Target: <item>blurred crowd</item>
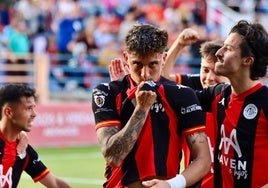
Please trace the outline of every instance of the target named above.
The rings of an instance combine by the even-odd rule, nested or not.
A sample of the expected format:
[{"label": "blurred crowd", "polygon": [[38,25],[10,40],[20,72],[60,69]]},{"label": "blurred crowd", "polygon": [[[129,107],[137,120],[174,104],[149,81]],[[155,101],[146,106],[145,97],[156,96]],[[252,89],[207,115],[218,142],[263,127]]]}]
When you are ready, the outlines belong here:
[{"label": "blurred crowd", "polygon": [[[101,66],[105,67],[110,63],[110,59],[114,57],[120,57],[121,53],[124,48],[123,43],[124,37],[129,28],[136,22],[145,22],[160,26],[168,30],[169,36],[169,44],[171,44],[177,36],[180,31],[187,27],[192,27],[198,31],[201,37],[200,42],[188,48],[181,54],[180,59],[197,59],[200,57],[199,52],[199,46],[201,42],[222,37],[216,25],[208,25],[206,19],[206,11],[207,7],[206,0],[98,0],[48,0],[44,1],[40,0],[1,0],[0,5],[0,54],[10,52],[17,55],[23,55],[29,53],[46,53],[57,58],[51,58],[51,67],[61,65],[73,67],[91,68],[93,66]],[[253,7],[254,11],[263,12],[268,11],[268,0],[223,0],[221,1],[236,11],[248,11]],[[51,74],[57,81],[65,72],[57,69]],[[81,86],[86,88],[90,87],[90,83],[83,82]],[[82,76],[87,77],[86,72]],[[195,64],[199,65],[199,61]]]}]

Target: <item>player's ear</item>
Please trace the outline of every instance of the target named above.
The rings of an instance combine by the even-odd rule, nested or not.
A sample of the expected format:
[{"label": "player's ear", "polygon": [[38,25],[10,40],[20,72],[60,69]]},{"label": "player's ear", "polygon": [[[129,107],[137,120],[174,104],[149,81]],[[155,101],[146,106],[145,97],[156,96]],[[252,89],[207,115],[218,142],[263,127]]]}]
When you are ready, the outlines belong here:
[{"label": "player's ear", "polygon": [[3,111],[5,116],[8,116],[6,117],[11,118],[13,115],[12,108],[9,106],[4,106]]},{"label": "player's ear", "polygon": [[251,66],[254,62],[254,57],[250,56],[249,57],[245,57],[244,64],[245,65],[247,66]]},{"label": "player's ear", "polygon": [[162,56],[163,60],[163,65],[165,65],[167,57],[167,52],[164,52]]}]

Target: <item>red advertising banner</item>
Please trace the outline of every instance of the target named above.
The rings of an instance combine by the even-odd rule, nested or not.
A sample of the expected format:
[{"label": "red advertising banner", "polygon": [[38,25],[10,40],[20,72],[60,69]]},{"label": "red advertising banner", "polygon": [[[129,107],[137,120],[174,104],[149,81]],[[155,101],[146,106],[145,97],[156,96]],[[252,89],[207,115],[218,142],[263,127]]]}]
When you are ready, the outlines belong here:
[{"label": "red advertising banner", "polygon": [[34,121],[34,125],[32,128],[31,132],[28,133],[29,137],[29,142],[34,146],[48,146],[63,147],[67,146],[88,145],[97,144],[97,139],[96,135],[95,128],[93,113],[91,108],[91,104],[85,102],[83,103],[69,103],[47,104],[37,104],[36,110],[37,116]]}]

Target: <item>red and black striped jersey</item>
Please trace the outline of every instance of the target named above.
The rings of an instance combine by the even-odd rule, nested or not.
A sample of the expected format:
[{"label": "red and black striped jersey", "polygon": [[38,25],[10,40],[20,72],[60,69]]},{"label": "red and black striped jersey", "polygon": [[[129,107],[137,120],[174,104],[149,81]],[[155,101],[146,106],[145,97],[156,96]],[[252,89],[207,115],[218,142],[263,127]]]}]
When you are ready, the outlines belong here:
[{"label": "red and black striped jersey", "polygon": [[[202,178],[202,180],[198,183],[195,185],[200,185],[201,188],[213,188],[214,186],[214,149],[216,142],[216,135],[217,133],[215,125],[215,119],[212,113],[207,112],[206,115],[206,132],[212,161],[211,166],[211,170],[206,176]],[[202,90],[203,88],[200,81],[200,75],[198,74],[190,74],[182,75],[178,73],[174,76],[176,76],[176,82],[183,85],[190,87],[195,90]],[[186,140],[183,140],[182,149],[183,147],[184,162],[184,166],[185,168],[190,164],[192,160],[190,156],[190,150],[188,147]]]},{"label": "red and black striped jersey", "polygon": [[[175,83],[161,77],[159,82],[147,82],[147,89],[151,89],[157,93],[157,100],[152,106],[146,120],[144,126],[134,147],[125,159],[120,169],[109,167],[106,168],[106,175],[107,181],[104,186],[111,185],[116,185],[120,179],[123,185],[127,185],[136,181],[143,180],[149,177],[158,176],[163,176],[167,178],[172,178],[178,173],[181,156],[181,140],[182,136],[196,132],[205,130],[205,113],[203,112],[196,95],[193,89]],[[107,84],[98,85],[93,91],[92,98],[92,106],[95,118],[96,129],[106,126],[119,126],[123,127],[127,123],[133,112],[135,107],[132,101],[133,96],[136,86],[129,76],[125,76],[121,81],[114,81]],[[115,179],[114,183],[110,182]]]},{"label": "red and black striped jersey", "polygon": [[2,133],[0,133],[0,174],[1,172],[0,177],[1,177],[0,182],[0,187],[3,188],[16,188],[19,182],[22,172],[25,171],[32,177],[35,182],[40,180],[41,179],[49,173],[49,171],[46,167],[40,160],[38,157],[38,155],[34,149],[33,149],[29,144],[26,150],[26,153],[19,155],[17,153],[17,142],[10,142],[6,140]]},{"label": "red and black striped jersey", "polygon": [[268,183],[268,148],[267,150],[268,142],[268,88],[260,83],[247,91],[238,95],[231,94],[231,86],[228,84],[220,84],[203,90],[197,93],[204,111],[212,111],[217,121],[217,136],[214,159],[215,181],[215,186],[227,188],[236,187],[250,187],[254,188],[261,187]]}]

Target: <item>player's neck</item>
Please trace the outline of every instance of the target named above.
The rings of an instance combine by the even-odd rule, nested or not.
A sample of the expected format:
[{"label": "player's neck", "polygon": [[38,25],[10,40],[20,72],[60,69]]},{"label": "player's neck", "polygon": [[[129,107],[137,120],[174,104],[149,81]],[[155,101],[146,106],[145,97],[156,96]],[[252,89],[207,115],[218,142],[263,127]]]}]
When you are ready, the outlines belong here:
[{"label": "player's neck", "polygon": [[0,124],[0,129],[1,133],[5,138],[7,141],[12,142],[16,141],[17,137],[19,132],[10,128],[12,126],[5,126],[5,125],[2,121]]},{"label": "player's neck", "polygon": [[246,82],[231,82],[232,88],[232,93],[236,95],[238,95],[245,92],[246,91],[247,91],[259,83],[261,82],[258,80],[250,80]]}]

